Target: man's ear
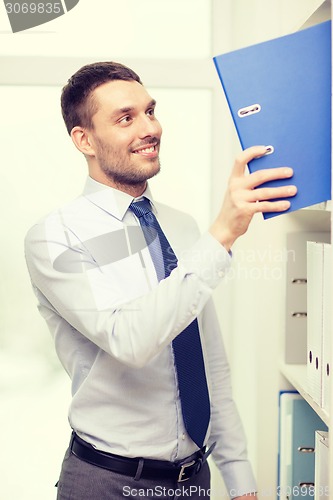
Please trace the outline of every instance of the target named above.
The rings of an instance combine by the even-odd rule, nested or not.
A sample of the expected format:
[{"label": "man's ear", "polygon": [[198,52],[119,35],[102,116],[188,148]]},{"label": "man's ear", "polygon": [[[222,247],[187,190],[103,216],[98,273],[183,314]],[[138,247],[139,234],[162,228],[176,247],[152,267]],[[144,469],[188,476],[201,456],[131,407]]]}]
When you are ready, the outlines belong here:
[{"label": "man's ear", "polygon": [[71,137],[73,142],[77,149],[87,156],[95,156],[95,152],[93,146],[92,146],[89,132],[86,129],[79,126],[75,126],[71,131]]}]

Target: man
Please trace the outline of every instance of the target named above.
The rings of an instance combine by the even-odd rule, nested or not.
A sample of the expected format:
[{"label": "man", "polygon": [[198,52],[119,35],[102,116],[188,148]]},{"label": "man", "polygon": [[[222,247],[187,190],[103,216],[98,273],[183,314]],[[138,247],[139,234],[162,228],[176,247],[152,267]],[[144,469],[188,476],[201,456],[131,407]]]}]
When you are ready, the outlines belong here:
[{"label": "man", "polygon": [[[268,180],[292,177],[292,170],[285,167],[244,175],[245,166],[251,159],[266,154],[265,146],[256,146],[241,153],[236,161],[219,215],[205,235],[200,236],[191,217],[154,201],[146,181],[160,171],[159,154],[162,129],[155,115],[155,102],[134,72],[121,64],[104,62],[85,66],[70,78],[62,93],[62,110],[67,129],[75,145],[87,160],[89,175],[83,195],[32,227],[26,238],[26,258],[40,312],[48,323],[60,359],[72,380],[73,397],[68,417],[73,431],[70,446],[65,456],[58,486],[58,499],[84,500],[147,497],[153,498],[201,498],[209,495],[209,468],[206,460],[210,452],[224,478],[230,497],[241,498],[247,494],[255,497],[256,487],[246,453],[246,446],[242,428],[231,394],[228,365],[211,298],[212,291],[223,278],[231,258],[231,248],[235,240],[246,231],[253,215],[258,212],[287,210],[289,201],[268,201],[295,195],[296,187],[256,188]],[[182,360],[179,351],[186,334],[189,340]],[[188,402],[192,397],[192,409],[188,410]]]}]

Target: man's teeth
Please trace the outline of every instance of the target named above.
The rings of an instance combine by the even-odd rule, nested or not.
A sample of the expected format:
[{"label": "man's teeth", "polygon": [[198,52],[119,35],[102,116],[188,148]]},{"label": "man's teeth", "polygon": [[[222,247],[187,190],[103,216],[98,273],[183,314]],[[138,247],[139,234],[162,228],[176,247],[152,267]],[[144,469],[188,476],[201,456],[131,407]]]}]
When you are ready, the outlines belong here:
[{"label": "man's teeth", "polygon": [[143,149],[136,151],[138,153],[151,153],[155,150],[155,146],[151,146],[151,147]]}]

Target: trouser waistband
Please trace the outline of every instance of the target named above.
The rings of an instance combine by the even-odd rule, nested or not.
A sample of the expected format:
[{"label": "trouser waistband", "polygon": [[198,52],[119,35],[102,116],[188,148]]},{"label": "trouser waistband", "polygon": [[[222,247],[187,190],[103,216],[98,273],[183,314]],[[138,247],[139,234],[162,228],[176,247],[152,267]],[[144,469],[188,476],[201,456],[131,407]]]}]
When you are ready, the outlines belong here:
[{"label": "trouser waistband", "polygon": [[80,459],[93,465],[118,473],[130,476],[137,480],[141,478],[150,479],[171,479],[180,482],[186,481],[199,473],[203,465],[215,446],[215,442],[207,452],[205,447],[188,457],[178,462],[172,462],[140,458],[128,458],[97,450],[88,443],[83,440],[73,432],[70,447],[73,454]]}]

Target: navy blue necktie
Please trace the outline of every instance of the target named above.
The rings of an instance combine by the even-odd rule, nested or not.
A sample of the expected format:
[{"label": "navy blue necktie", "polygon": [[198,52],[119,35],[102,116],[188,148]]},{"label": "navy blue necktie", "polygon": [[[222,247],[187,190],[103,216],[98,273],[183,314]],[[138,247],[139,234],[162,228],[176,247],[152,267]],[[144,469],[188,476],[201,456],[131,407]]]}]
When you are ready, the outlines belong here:
[{"label": "navy blue necktie", "polygon": [[[201,448],[203,445],[210,419],[210,404],[203,357],[197,320],[196,319],[172,341],[176,367],[183,417],[186,429],[193,441]],[[139,219],[156,271],[159,280],[165,279],[177,265],[177,259],[155,216],[151,210],[150,202],[146,197],[141,201],[131,203],[130,208]]]}]

